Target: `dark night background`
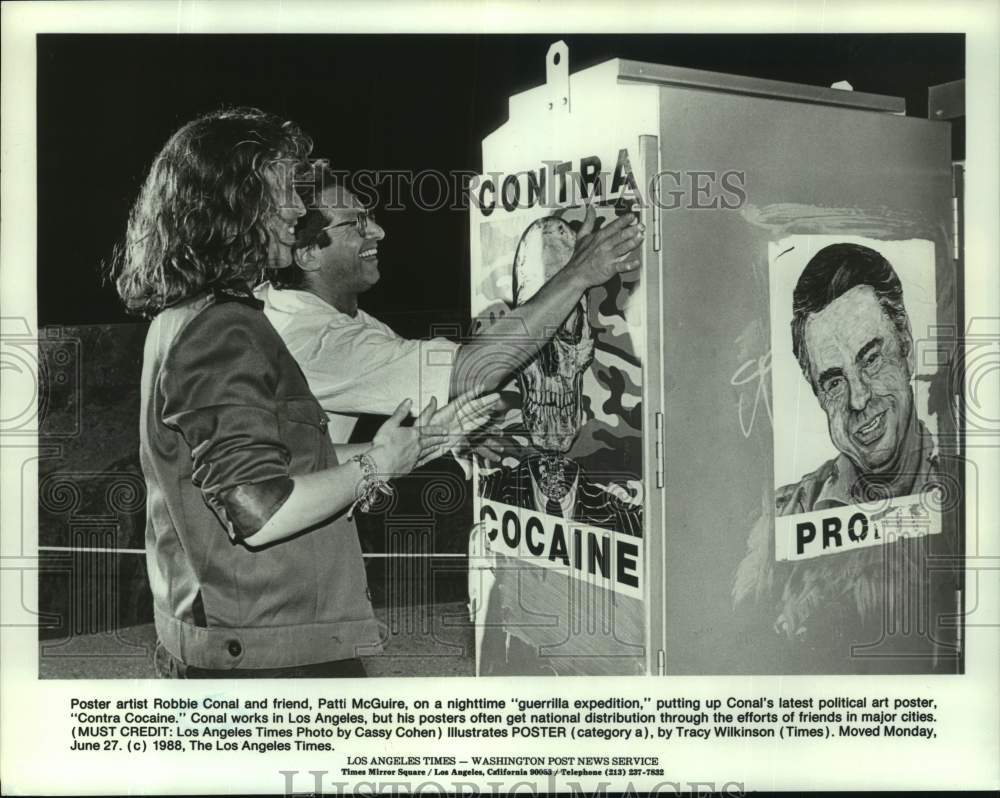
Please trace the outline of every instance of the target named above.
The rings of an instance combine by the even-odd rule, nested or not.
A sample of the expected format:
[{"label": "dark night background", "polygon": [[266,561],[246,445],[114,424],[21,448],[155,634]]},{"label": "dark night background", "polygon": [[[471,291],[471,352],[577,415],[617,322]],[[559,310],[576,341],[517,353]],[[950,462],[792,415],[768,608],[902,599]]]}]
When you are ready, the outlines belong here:
[{"label": "dark night background", "polygon": [[[846,79],[859,91],[905,97],[908,115],[927,117],[927,87],[964,77],[964,38],[960,35],[660,35],[572,36],[554,34],[497,36],[41,35],[37,37],[38,313],[40,336],[39,442],[46,452],[39,462],[39,541],[46,549],[39,598],[43,677],[151,676],[151,599],[143,560],[144,492],[137,443],[143,325],[125,314],[111,285],[102,280],[102,269],[125,230],[127,216],[152,160],[173,131],[193,117],[224,105],[254,105],[297,122],[315,138],[315,153],[342,170],[481,172],[481,140],[506,121],[508,96],[545,83],[545,51],[560,37],[569,45],[571,73],[614,57],[822,86]],[[465,615],[468,529],[472,501],[455,464],[445,457],[398,481],[399,503],[392,512],[363,514],[358,524],[364,549],[380,555],[366,562],[374,602],[397,640],[372,671],[378,675],[469,674],[471,629],[454,619]],[[406,337],[427,336],[437,324],[453,332],[466,328],[469,310],[468,214],[464,209],[427,212],[411,207],[378,213],[388,238],[379,245],[382,280],[361,303]],[[381,419],[366,417],[355,432],[355,440],[370,439]],[[956,124],[956,157],[961,157],[962,127]],[[452,609],[433,613],[420,609],[437,605]],[[396,558],[398,552],[427,556]]]},{"label": "dark night background", "polygon": [[[38,39],[38,317],[40,326],[129,322],[109,284],[101,285],[101,266],[124,231],[128,212],[154,155],[177,127],[197,115],[225,104],[250,104],[295,120],[316,139],[315,153],[341,169],[481,170],[481,139],[506,121],[508,96],[544,83],[544,55],[551,42],[563,37],[569,46],[571,72],[616,57],[823,86],[846,79],[859,91],[906,97],[907,115],[926,116],[928,86],[964,77],[964,41],[962,35],[549,35],[450,36],[424,35],[40,35]],[[432,323],[463,323],[468,313],[468,219],[466,211],[423,212],[412,208],[380,214],[388,237],[380,247],[383,281],[363,299],[363,306],[380,314],[403,335],[426,336]]]}]

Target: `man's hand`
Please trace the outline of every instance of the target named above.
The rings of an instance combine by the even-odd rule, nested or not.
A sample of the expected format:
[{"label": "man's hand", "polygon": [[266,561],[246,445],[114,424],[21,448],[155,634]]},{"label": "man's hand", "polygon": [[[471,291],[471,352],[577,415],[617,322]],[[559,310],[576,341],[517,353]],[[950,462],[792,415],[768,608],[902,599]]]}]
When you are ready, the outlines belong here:
[{"label": "man's hand", "polygon": [[574,254],[565,268],[572,271],[588,288],[603,284],[616,274],[639,268],[642,254],[637,250],[643,240],[645,228],[633,213],[626,213],[593,233],[597,215],[592,206],[588,206],[583,224],[578,232]]},{"label": "man's hand", "polygon": [[498,393],[492,393],[478,398],[472,394],[466,394],[457,398],[440,409],[436,411],[436,402],[433,398],[418,420],[417,425],[429,424],[435,430],[444,429],[446,434],[443,440],[436,438],[433,446],[422,451],[417,467],[444,454],[449,450],[464,447],[467,436],[478,430],[489,420],[500,397]]},{"label": "man's hand", "polygon": [[464,456],[477,456],[483,466],[500,466],[505,457],[512,457],[518,461],[527,455],[525,445],[514,436],[497,430],[483,430],[468,437],[465,446],[459,453]]},{"label": "man's hand", "polygon": [[482,436],[475,439],[469,439],[467,443],[467,447],[466,451],[479,457],[482,462],[487,465],[500,464],[503,458],[505,446],[503,438],[488,436]]},{"label": "man's hand", "polygon": [[591,287],[603,284],[617,274],[633,270],[641,265],[641,253],[638,249],[643,239],[644,228],[633,213],[627,213],[594,232],[596,212],[588,206],[584,221],[577,235],[574,251],[565,266],[544,283],[529,300],[512,308],[479,335],[462,345],[455,358],[450,389],[452,395],[496,389],[508,381],[513,374],[534,358]]}]

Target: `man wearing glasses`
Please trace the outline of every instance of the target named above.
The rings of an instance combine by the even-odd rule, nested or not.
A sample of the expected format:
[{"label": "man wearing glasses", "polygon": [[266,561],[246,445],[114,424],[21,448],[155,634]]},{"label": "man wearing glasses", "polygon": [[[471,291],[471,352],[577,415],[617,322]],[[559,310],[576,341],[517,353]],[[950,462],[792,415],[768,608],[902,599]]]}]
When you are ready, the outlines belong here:
[{"label": "man wearing glasses", "polygon": [[[528,301],[500,319],[483,335],[461,344],[444,339],[414,340],[402,338],[387,326],[358,307],[358,297],[379,281],[378,245],[386,233],[333,172],[324,171],[319,192],[306,190],[307,213],[297,222],[293,267],[271,274],[271,280],[257,289],[265,314],[289,348],[329,418],[329,434],[336,444],[348,441],[360,414],[391,414],[402,399],[412,398],[414,407],[421,408],[434,398],[439,409],[457,397],[487,393],[508,381],[515,370],[532,360],[590,287],[602,284],[616,274],[638,268],[643,226],[629,213],[593,233],[594,215],[590,211],[569,264]],[[497,451],[488,447],[479,451],[488,457]],[[461,420],[440,418],[441,424]]]}]

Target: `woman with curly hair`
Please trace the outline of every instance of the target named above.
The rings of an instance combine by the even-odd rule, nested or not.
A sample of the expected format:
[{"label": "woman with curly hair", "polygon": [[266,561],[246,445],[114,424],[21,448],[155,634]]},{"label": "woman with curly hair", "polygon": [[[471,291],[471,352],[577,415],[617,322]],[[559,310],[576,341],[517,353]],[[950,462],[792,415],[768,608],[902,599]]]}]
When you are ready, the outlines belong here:
[{"label": "woman with curly hair", "polygon": [[128,309],[153,318],[145,344],[142,380],[140,455],[147,486],[146,551],[158,639],[156,662],[159,675],[181,677],[362,676],[359,654],[379,651],[380,634],[372,609],[359,542],[343,511],[353,504],[366,508],[391,475],[403,474],[441,448],[444,430],[425,424],[435,409],[430,406],[412,429],[399,426],[411,404],[405,400],[369,445],[334,448],[326,432],[326,417],[290,354],[249,291],[265,269],[289,265],[296,221],[306,211],[291,184],[313,146],[307,136],[293,124],[255,109],[230,109],[200,117],[178,129],[155,159],[129,220],[127,234],[114,262],[117,288]]}]

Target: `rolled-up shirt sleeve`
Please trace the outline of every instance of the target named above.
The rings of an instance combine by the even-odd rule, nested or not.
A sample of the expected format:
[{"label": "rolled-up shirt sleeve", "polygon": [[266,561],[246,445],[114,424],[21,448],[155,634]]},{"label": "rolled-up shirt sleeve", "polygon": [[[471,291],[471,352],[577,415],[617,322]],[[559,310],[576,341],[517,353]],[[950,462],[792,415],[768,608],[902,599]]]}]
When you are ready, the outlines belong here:
[{"label": "rolled-up shirt sleeve", "polygon": [[192,483],[201,490],[204,498],[234,540],[250,536],[259,529],[288,497],[292,487],[289,471],[290,453],[281,440],[276,398],[277,376],[276,343],[280,343],[261,313],[235,302],[207,308],[196,317],[178,338],[164,364],[160,386],[163,396],[162,422],[179,430],[189,447],[192,459]]}]

